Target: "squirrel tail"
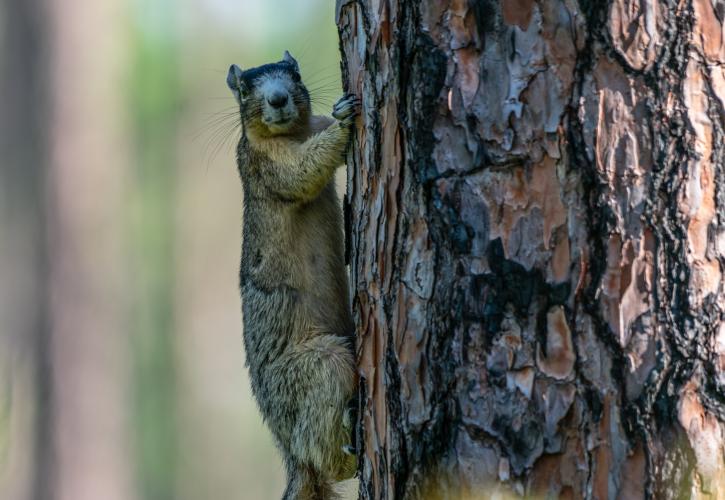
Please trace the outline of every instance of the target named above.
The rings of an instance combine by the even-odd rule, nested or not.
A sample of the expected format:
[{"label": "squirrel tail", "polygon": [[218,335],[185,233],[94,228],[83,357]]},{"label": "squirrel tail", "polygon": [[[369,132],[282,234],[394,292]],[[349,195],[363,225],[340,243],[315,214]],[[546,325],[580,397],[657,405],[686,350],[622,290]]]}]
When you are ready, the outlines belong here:
[{"label": "squirrel tail", "polygon": [[293,463],[287,463],[287,487],[281,500],[337,500],[340,498],[334,487],[330,478],[324,477],[320,472],[309,466]]}]

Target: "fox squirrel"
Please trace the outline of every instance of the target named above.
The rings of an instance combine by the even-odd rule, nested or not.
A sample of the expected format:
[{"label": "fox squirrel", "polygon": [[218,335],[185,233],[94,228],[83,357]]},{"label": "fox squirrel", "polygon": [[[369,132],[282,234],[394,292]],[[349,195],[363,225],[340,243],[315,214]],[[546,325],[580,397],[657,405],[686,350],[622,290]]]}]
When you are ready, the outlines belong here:
[{"label": "fox squirrel", "polygon": [[284,457],[288,481],[283,500],[321,500],[335,498],[334,482],[353,477],[357,464],[352,449],[353,416],[350,404],[356,390],[354,340],[344,256],[341,211],[333,180],[334,171],[342,165],[359,103],[355,96],[343,96],[333,108],[333,118],[312,115],[309,94],[301,79],[297,61],[286,51],[282,60],[243,71],[236,65],[231,66],[226,80],[239,105],[242,133],[237,149],[237,164],[243,187],[243,234],[240,276],[245,347],[252,388],[262,414]]}]

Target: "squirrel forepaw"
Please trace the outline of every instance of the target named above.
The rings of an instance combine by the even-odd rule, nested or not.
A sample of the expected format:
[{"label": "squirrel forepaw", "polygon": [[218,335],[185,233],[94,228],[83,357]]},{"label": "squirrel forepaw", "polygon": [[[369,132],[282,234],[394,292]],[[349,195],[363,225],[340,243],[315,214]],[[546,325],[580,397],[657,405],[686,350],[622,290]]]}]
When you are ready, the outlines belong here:
[{"label": "squirrel forepaw", "polygon": [[339,121],[341,126],[350,126],[354,121],[355,117],[359,114],[361,101],[355,96],[351,94],[347,94],[340,99],[333,107],[332,116]]}]

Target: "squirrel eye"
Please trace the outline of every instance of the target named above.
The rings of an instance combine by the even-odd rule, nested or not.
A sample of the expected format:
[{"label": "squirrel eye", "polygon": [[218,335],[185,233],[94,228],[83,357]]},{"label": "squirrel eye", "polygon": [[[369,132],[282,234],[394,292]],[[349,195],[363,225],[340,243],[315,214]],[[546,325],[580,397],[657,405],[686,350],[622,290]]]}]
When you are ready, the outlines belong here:
[{"label": "squirrel eye", "polygon": [[298,72],[294,72],[292,75],[292,80],[296,83],[300,82],[301,78],[299,73]]}]

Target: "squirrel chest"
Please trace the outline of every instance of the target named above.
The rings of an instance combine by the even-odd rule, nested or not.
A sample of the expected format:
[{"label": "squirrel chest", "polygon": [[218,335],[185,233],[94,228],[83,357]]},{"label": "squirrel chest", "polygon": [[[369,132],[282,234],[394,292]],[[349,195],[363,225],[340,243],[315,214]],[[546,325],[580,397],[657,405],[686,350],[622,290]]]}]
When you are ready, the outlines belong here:
[{"label": "squirrel chest", "polygon": [[[251,178],[245,186],[245,198],[243,218],[243,239],[240,278],[244,311],[245,335],[274,335],[300,337],[312,332],[342,335],[349,334],[352,323],[349,314],[345,276],[338,276],[340,269],[344,269],[344,258],[339,249],[343,246],[339,204],[332,181],[325,187],[317,198],[307,203],[293,203],[268,197],[257,191]],[[261,307],[276,315],[277,320],[271,323],[267,317],[263,322],[266,332],[258,331],[254,313],[249,309]]]}]

